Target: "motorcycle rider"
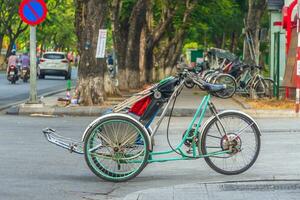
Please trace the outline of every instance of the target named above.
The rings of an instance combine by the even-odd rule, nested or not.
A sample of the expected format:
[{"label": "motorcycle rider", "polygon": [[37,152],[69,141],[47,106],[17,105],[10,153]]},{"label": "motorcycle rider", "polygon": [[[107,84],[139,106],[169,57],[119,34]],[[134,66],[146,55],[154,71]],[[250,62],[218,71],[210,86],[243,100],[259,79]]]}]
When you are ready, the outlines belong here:
[{"label": "motorcycle rider", "polygon": [[30,59],[28,53],[29,52],[24,52],[21,57],[22,69],[26,68],[27,69],[28,68],[29,70],[30,64]]},{"label": "motorcycle rider", "polygon": [[10,66],[14,66],[15,68],[15,74],[18,74],[17,64],[18,60],[18,57],[16,55],[16,51],[14,48],[11,52],[11,54],[8,59],[7,71],[7,75],[8,75]]},{"label": "motorcycle rider", "polygon": [[[28,52],[26,51],[22,54],[21,59],[21,64],[22,62],[21,69],[21,78],[25,81],[23,82],[27,81],[28,76],[29,78],[30,68],[30,59],[28,55]],[[26,80],[25,77],[25,76],[27,76]]]}]

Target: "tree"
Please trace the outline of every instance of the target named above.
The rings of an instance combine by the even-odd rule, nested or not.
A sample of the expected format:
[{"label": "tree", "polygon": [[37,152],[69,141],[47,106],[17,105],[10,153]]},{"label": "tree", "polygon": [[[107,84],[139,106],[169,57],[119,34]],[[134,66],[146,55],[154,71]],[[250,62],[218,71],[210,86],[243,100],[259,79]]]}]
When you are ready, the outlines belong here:
[{"label": "tree", "polygon": [[[266,9],[267,4],[267,0],[248,0],[248,12],[246,20],[245,29],[249,32],[252,37],[254,49],[254,54],[255,54],[257,58],[260,54],[260,42],[259,40],[260,24],[263,16]],[[251,63],[255,63],[256,61],[252,59],[249,50],[250,48],[248,43],[246,43],[246,50],[244,53],[244,57],[245,61]]]},{"label": "tree", "polygon": [[20,2],[19,0],[3,0],[1,1],[0,2],[0,49],[2,49],[2,46],[4,35],[7,35],[9,39],[9,46],[7,50],[6,57],[10,54],[12,47],[15,43],[18,37],[26,30],[28,26],[23,23],[20,18],[18,14],[18,10]]},{"label": "tree", "polygon": [[74,4],[73,0],[62,0],[58,1],[54,0],[47,0],[48,13],[47,18],[44,23],[40,25],[37,33],[38,39],[41,49],[46,48],[50,48],[64,50],[76,49],[76,39],[74,22],[75,20],[75,11]]},{"label": "tree", "polygon": [[119,80],[121,89],[136,89],[140,87],[140,78],[139,61],[140,47],[139,49],[140,42],[140,38],[142,30],[143,25],[145,21],[148,0],[112,0],[111,9],[112,15],[112,19],[114,42],[118,61],[119,73]]},{"label": "tree", "polygon": [[108,11],[108,0],[75,0],[75,6],[76,32],[78,39],[78,50],[80,55],[79,72],[79,78],[77,86],[80,94],[81,102],[84,105],[95,105],[103,103],[105,97],[104,88],[104,71],[106,68],[106,63],[104,59],[97,59],[95,58],[97,46],[97,42],[99,33],[99,29],[104,29],[107,21]]}]

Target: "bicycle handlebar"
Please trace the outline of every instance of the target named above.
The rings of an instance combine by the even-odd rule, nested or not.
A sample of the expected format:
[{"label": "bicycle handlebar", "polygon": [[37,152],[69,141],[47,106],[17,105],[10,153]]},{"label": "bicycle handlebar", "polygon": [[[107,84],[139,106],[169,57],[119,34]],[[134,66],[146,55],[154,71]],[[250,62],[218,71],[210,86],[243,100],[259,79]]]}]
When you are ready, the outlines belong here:
[{"label": "bicycle handlebar", "polygon": [[201,79],[192,72],[191,72],[187,70],[183,70],[183,71],[179,73],[179,80],[183,81],[192,80],[194,84],[198,85],[200,88],[209,92],[216,92],[221,91],[226,89],[226,85],[222,84],[214,84],[208,83],[205,81]]}]

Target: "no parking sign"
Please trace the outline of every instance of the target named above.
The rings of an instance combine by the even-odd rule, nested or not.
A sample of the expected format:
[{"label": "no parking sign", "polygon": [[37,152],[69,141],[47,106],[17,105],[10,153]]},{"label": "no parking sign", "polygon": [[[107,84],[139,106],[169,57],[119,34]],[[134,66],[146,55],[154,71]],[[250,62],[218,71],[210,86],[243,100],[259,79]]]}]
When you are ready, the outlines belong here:
[{"label": "no parking sign", "polygon": [[28,103],[31,104],[40,103],[37,99],[36,72],[37,68],[36,63],[36,28],[35,26],[41,23],[46,19],[47,13],[47,8],[45,3],[44,0],[23,0],[20,5],[19,10],[19,14],[23,22],[29,25],[30,25],[30,91]]},{"label": "no parking sign", "polygon": [[47,13],[48,12],[47,9],[45,2],[42,0],[23,0],[20,5],[19,10],[19,14],[23,22],[24,22],[32,26],[33,26],[37,25],[41,23],[46,19]]}]

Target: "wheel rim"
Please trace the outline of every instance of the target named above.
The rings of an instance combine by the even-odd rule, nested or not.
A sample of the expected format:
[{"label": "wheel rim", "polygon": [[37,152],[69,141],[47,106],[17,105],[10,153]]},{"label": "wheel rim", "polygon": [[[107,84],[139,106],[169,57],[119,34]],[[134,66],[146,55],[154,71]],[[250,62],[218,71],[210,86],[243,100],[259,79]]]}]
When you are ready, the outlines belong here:
[{"label": "wheel rim", "polygon": [[227,135],[226,137],[219,121],[215,120],[205,135],[203,142],[203,154],[209,154],[218,151],[223,151],[230,150],[227,144],[224,142],[227,138],[231,137],[231,141],[235,142],[236,146],[232,145],[232,152],[231,152],[216,156],[211,156],[208,158],[210,163],[221,172],[228,172],[239,173],[244,171],[250,167],[254,162],[258,154],[260,145],[259,139],[255,123],[242,117],[238,117],[238,119],[236,115],[230,115],[221,117],[219,117],[226,130]]},{"label": "wheel rim", "polygon": [[257,96],[261,97],[265,95],[266,93],[265,86],[262,81],[258,81],[256,85],[255,86],[255,92]]},{"label": "wheel rim", "polygon": [[86,154],[88,161],[93,169],[99,174],[106,177],[114,179],[118,179],[125,178],[135,173],[140,170],[145,161],[146,149],[146,142],[144,137],[140,130],[133,124],[127,121],[123,120],[110,120],[101,124],[96,127],[88,138],[86,145]]},{"label": "wheel rim", "polygon": [[217,77],[215,81],[215,83],[220,84],[224,84],[226,85],[226,89],[222,91],[216,93],[219,95],[223,97],[230,97],[235,93],[236,89],[236,85],[235,81],[232,77],[228,76],[225,75],[224,77],[223,75],[218,77]]},{"label": "wheel rim", "polygon": [[273,84],[274,84],[272,80],[266,79],[264,80],[266,91],[266,96],[271,97],[273,97],[273,86],[274,88]]}]

